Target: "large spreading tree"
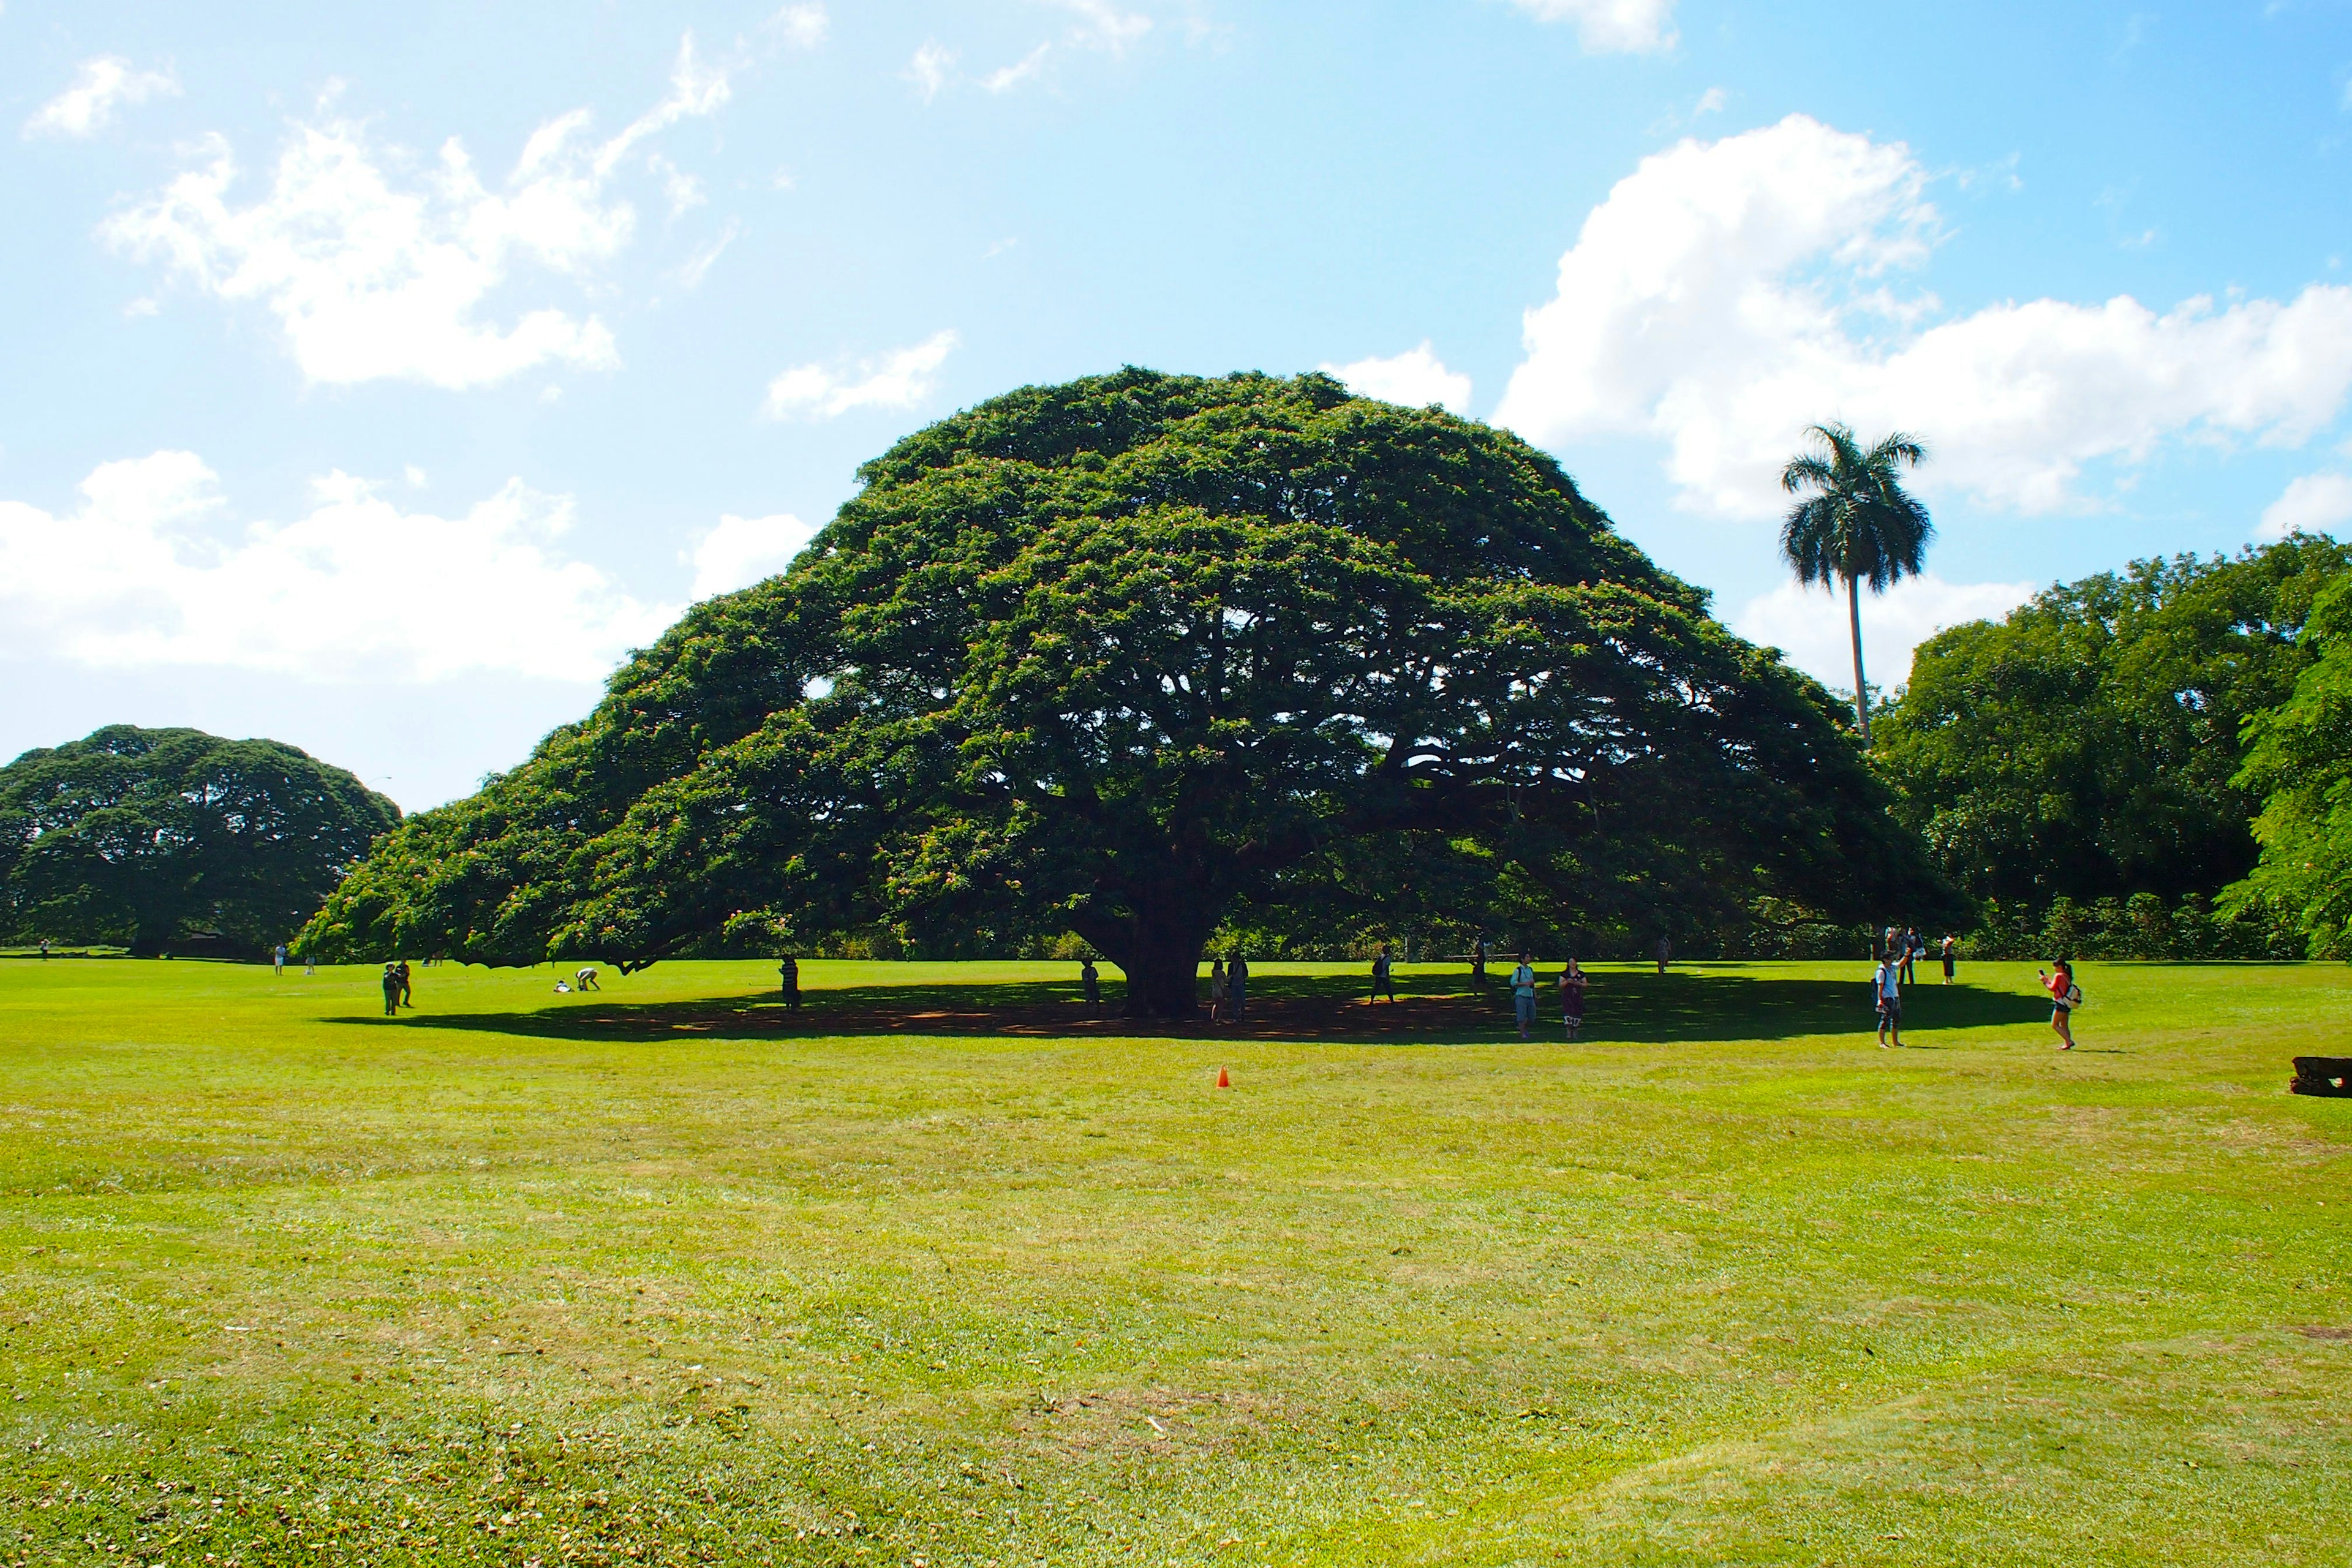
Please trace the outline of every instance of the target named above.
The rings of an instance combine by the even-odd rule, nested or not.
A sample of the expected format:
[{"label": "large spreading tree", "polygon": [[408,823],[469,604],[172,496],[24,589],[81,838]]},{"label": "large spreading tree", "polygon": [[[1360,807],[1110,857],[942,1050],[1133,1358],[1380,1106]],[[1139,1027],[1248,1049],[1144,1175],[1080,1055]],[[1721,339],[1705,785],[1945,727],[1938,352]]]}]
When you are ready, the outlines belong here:
[{"label": "large spreading tree", "polygon": [[119,943],[147,955],[202,938],[255,957],[297,932],[376,837],[398,825],[400,810],[349,773],[320,763],[294,747],[266,740],[226,740],[187,729],[151,730],[116,724],[59,747],[31,750],[0,771],[0,934],[17,942],[41,939]]},{"label": "large spreading tree", "polygon": [[1712,621],[1704,597],[1624,542],[1549,458],[1502,430],[1355,397],[1326,376],[1197,379],[1132,371],[1006,395],[914,434],[861,470],[863,487],[786,574],[703,604],[615,675],[597,709],[475,796],[413,818],[350,878],[310,929],[313,939],[356,954],[434,951],[499,964],[591,953],[630,967],[750,933],[792,942],[887,924],[924,951],[967,951],[1074,931],[1127,972],[1134,1012],[1189,1015],[1204,943],[1234,910],[1277,898],[1351,849],[1414,838],[1501,860],[1569,910],[1655,918],[1681,888],[1719,898],[1774,899],[1842,921],[1946,906],[1947,894],[1815,684]]}]

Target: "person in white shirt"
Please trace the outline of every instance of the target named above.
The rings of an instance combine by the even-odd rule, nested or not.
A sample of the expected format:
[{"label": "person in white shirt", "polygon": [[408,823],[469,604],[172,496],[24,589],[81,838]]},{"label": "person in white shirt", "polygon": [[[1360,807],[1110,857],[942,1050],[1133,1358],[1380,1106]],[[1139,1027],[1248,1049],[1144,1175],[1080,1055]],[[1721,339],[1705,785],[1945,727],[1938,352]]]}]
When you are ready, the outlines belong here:
[{"label": "person in white shirt", "polygon": [[1873,979],[1874,999],[1878,1019],[1878,1042],[1881,1048],[1900,1047],[1900,973],[1897,955],[1890,951],[1882,957]]}]

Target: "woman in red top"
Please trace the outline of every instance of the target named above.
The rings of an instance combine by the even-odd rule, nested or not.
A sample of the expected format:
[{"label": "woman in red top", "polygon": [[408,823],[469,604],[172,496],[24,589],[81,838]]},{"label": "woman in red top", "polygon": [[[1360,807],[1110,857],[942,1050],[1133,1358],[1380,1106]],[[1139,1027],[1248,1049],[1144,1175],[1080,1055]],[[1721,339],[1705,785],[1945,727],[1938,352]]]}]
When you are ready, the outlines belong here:
[{"label": "woman in red top", "polygon": [[2037,971],[2042,984],[2052,996],[2053,1010],[2051,1026],[2063,1041],[2057,1049],[2069,1050],[2075,1048],[2070,1027],[2070,1016],[2077,996],[2070,961],[2063,957],[2054,961],[2054,973]]}]

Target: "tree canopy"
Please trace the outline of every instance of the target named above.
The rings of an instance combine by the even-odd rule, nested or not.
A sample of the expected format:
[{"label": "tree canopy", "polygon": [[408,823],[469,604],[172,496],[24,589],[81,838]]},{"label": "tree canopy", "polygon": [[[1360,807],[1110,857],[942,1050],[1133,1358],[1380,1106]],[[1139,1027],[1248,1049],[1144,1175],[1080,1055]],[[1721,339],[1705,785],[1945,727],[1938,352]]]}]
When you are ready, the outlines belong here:
[{"label": "tree canopy", "polygon": [[1818,686],[1710,620],[1704,597],[1625,543],[1550,459],[1505,431],[1351,396],[1327,376],[1187,378],[1137,370],[1005,395],[912,435],[860,470],[864,485],[786,574],[700,605],[614,677],[599,707],[473,797],[413,818],[344,883],[310,931],[349,952],[438,951],[499,964],[591,952],[632,966],[747,931],[803,943],[822,933],[888,924],[929,952],[969,951],[1040,932],[1075,931],[1127,971],[1133,1009],[1189,1014],[1203,943],[1232,912],[1371,868],[1398,845],[1505,866],[1566,908],[1657,920],[1672,900],[1779,898],[1843,921],[1948,898]]},{"label": "tree canopy", "polygon": [[2241,780],[2242,726],[2288,698],[2316,655],[2300,636],[2318,595],[2345,572],[2352,552],[2329,540],[2301,536],[2232,558],[2150,560],[2045,591],[2000,622],[1977,622],[1941,632],[1916,650],[1908,689],[1882,713],[1874,760],[1902,793],[1901,814],[1925,834],[1942,868],[1976,897],[2039,911],[2062,896],[2083,903],[2147,892],[2166,900],[2212,896],[2250,869],[2257,849],[2250,826],[2268,779]]},{"label": "tree canopy", "polygon": [[2285,915],[2307,935],[2313,956],[2352,957],[2352,574],[2335,580],[2315,600],[2303,632],[2315,660],[2298,675],[2293,693],[2278,708],[2254,716],[2247,727],[2245,763],[2233,784],[2264,802],[2252,826],[2260,847],[2259,860],[2245,880],[2228,890],[2231,904],[2263,903]]},{"label": "tree canopy", "polygon": [[0,929],[8,940],[120,942],[139,953],[156,953],[191,938],[213,938],[252,956],[295,934],[375,837],[398,825],[400,810],[345,771],[323,764],[294,747],[266,740],[226,740],[189,729],[149,730],[117,724],[60,747],[29,751],[0,771]]}]

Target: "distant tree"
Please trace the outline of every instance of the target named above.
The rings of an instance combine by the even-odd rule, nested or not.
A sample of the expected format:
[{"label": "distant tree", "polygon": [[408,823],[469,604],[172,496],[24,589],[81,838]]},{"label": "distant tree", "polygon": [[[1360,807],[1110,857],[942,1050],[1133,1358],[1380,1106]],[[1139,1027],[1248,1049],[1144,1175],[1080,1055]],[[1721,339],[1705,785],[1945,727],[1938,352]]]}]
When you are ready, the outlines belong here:
[{"label": "distant tree", "polygon": [[1865,451],[1849,427],[1835,422],[1807,427],[1821,447],[1790,461],[1780,477],[1784,491],[1802,497],[1784,520],[1780,540],[1781,554],[1801,583],[1830,587],[1842,581],[1847,592],[1854,675],[1856,721],[1865,747],[1870,743],[1870,714],[1859,618],[1859,594],[1862,584],[1881,595],[1903,577],[1919,573],[1935,530],[1924,505],[1904,491],[1899,470],[1923,463],[1927,454],[1922,443],[1902,433],[1891,434]]},{"label": "distant tree", "polygon": [[635,966],[742,934],[892,929],[922,952],[980,952],[1072,931],[1126,971],[1132,1012],[1189,1015],[1203,943],[1230,912],[1310,898],[1354,868],[1360,898],[1379,899],[1381,857],[1354,851],[1402,838],[1500,859],[1563,909],[1656,910],[1695,885],[1715,899],[1770,890],[1823,910],[1903,908],[1942,889],[1815,685],[1708,618],[1703,595],[1661,571],[1617,535],[1549,458],[1502,430],[1354,397],[1328,377],[1195,379],[1133,371],[1006,395],[915,434],[860,471],[865,486],[785,575],[699,605],[614,679],[603,704],[477,796],[410,820],[335,895],[310,934],[352,953],[431,946],[502,964],[576,952]]},{"label": "distant tree", "polygon": [[29,751],[0,771],[0,929],[11,941],[56,940],[122,943],[138,954],[153,954],[189,936],[216,937],[254,956],[295,933],[376,837],[398,825],[399,808],[351,775],[277,742],[225,740],[188,729],[148,730],[118,724],[58,748]]},{"label": "distant tree", "polygon": [[1874,763],[1901,794],[1900,814],[1925,835],[1941,868],[1973,895],[2035,916],[2062,896],[2084,905],[2148,892],[2170,905],[2190,896],[2210,899],[2252,867],[2257,847],[2249,826],[2267,784],[2240,783],[2242,726],[2288,698],[2316,653],[2300,636],[2317,596],[2352,563],[2352,552],[2331,541],[2300,536],[2232,558],[2151,560],[2047,590],[2001,620],[1948,628],[1917,648],[1906,689],[1882,715]]},{"label": "distant tree", "polygon": [[2261,905],[2287,917],[2306,935],[2313,956],[2352,957],[2352,574],[2342,574],[2315,600],[2302,637],[2315,658],[2298,676],[2292,695],[2277,708],[2253,715],[2245,729],[2249,748],[2234,785],[2263,802],[2252,827],[2260,847],[2258,862],[2245,879],[2227,889],[2223,906],[2234,910]]}]

